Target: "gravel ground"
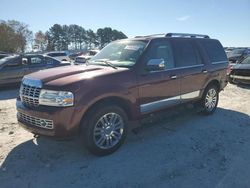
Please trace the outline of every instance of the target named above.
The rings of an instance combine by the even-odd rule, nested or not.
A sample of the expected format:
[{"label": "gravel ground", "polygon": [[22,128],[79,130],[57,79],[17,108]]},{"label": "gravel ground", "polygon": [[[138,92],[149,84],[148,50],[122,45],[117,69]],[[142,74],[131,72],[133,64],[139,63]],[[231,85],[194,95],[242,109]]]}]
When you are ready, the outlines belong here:
[{"label": "gravel ground", "polygon": [[40,137],[36,139],[29,133],[17,125],[16,119],[15,100],[18,92],[16,88],[0,90],[0,188],[12,188],[77,187],[105,187],[109,188],[116,187],[197,187],[224,187],[229,188],[250,187],[250,87],[237,86],[229,84],[220,95],[220,100],[217,111],[211,116],[201,116],[191,107],[180,109],[178,114],[168,116],[169,112],[163,112],[155,116],[151,116],[142,122],[140,127],[130,133],[124,145],[114,154],[104,157],[97,157],[90,154],[80,145],[78,139],[63,141],[58,141]]}]

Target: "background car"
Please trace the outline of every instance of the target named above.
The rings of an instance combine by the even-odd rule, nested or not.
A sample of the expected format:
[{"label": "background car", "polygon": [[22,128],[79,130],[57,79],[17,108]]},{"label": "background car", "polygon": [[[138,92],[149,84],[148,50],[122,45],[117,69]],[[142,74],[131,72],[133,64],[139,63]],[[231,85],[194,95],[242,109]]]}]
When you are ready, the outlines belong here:
[{"label": "background car", "polygon": [[250,84],[250,55],[249,55],[246,57],[240,62],[232,66],[231,69],[230,73],[228,75],[228,79],[230,83],[239,83]]},{"label": "background car", "polygon": [[82,64],[86,63],[86,61],[90,59],[92,57],[96,55],[99,51],[100,50],[89,50],[86,54],[79,56],[75,58],[74,64]]},{"label": "background car", "polygon": [[250,50],[246,48],[237,48],[233,50],[231,50],[233,51],[228,54],[228,59],[230,63],[236,63],[237,61],[241,61],[243,59],[249,54],[250,54]]},{"label": "background car", "polygon": [[4,58],[5,57],[12,55],[11,54],[4,52],[0,51],[0,59]]},{"label": "background car", "polygon": [[64,51],[54,51],[56,52],[51,52],[45,53],[45,55],[55,58],[61,61],[70,61],[70,59],[66,52]]},{"label": "background car", "polygon": [[228,55],[235,49],[232,47],[225,47],[224,49],[228,57]]},{"label": "background car", "polygon": [[87,52],[82,51],[79,51],[71,53],[68,55],[70,59],[74,61],[76,57],[80,56],[86,53]]},{"label": "background car", "polygon": [[29,55],[23,55],[25,56],[19,55],[9,56],[4,58],[0,60],[0,85],[8,84],[12,83],[16,83],[21,81],[23,76],[30,73],[38,71],[44,69],[56,67],[61,66],[70,65],[70,62],[62,62],[58,60],[48,56],[42,55],[35,55],[31,54]]}]

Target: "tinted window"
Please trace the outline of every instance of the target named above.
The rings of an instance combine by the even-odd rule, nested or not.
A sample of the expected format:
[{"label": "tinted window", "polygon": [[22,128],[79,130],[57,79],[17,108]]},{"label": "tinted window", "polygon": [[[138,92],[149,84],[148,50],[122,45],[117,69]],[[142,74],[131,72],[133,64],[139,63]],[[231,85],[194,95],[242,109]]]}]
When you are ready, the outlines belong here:
[{"label": "tinted window", "polygon": [[13,61],[14,65],[16,61],[16,64],[21,63],[21,61],[19,57],[20,56],[7,56],[9,57],[5,57],[0,60],[0,66],[1,64],[12,63]]},{"label": "tinted window", "polygon": [[65,56],[67,56],[67,54],[65,53],[49,53],[48,55],[52,57]]},{"label": "tinted window", "polygon": [[31,64],[41,64],[42,63],[42,59],[39,57],[31,57],[30,60]]},{"label": "tinted window", "polygon": [[19,59],[15,59],[7,64],[8,67],[12,67],[21,66],[21,59],[17,58]]},{"label": "tinted window", "polygon": [[47,65],[54,65],[52,64],[56,65],[54,64],[59,64],[59,62],[51,58],[46,57],[45,60]]},{"label": "tinted window", "polygon": [[151,43],[151,44],[149,48],[149,52],[148,50],[144,61],[147,62],[152,59],[163,59],[165,63],[165,68],[168,69],[174,68],[174,62],[172,49],[170,43],[167,41],[158,41]]},{"label": "tinted window", "polygon": [[176,62],[176,66],[179,67],[184,67],[188,66],[197,65],[202,63],[201,60],[199,53],[196,48],[195,48],[193,43],[189,40],[178,40],[174,41],[175,48]]},{"label": "tinted window", "polygon": [[204,47],[206,51],[211,62],[214,62],[227,61],[227,58],[224,50],[222,46],[218,41],[214,40],[204,40],[206,41],[201,41],[201,43]]},{"label": "tinted window", "polygon": [[244,64],[250,64],[250,56],[248,56],[248,57],[244,59],[241,63]]}]

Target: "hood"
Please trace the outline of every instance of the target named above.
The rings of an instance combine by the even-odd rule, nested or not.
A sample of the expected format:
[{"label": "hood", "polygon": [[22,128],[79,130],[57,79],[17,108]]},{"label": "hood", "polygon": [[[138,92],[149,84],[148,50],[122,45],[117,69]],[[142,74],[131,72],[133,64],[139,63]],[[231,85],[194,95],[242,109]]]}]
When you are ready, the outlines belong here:
[{"label": "hood", "polygon": [[241,56],[241,54],[228,54],[228,58],[237,58]]},{"label": "hood", "polygon": [[111,74],[115,72],[122,71],[125,69],[127,70],[126,68],[122,68],[114,69],[111,67],[106,66],[88,65],[80,65],[82,66],[76,65],[72,65],[70,66],[66,66],[39,71],[25,76],[25,78],[33,79],[37,80],[41,80],[42,83],[48,85],[62,86],[70,84],[81,81],[82,80],[91,79],[95,77],[107,74]]},{"label": "hood", "polygon": [[237,64],[232,67],[234,69],[249,69],[250,71],[250,64]]}]

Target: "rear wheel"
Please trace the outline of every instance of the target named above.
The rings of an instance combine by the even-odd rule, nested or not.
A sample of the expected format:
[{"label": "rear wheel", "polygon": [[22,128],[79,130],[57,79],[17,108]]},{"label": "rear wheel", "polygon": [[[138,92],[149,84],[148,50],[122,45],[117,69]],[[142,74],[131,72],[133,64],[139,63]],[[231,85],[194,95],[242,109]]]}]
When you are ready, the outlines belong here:
[{"label": "rear wheel", "polygon": [[82,131],[84,139],[85,144],[88,150],[92,153],[98,155],[107,155],[112,153],[120,147],[124,141],[127,133],[127,125],[128,121],[125,113],[120,107],[116,106],[105,106],[99,108],[101,109],[96,108],[93,112],[89,114],[88,121],[86,125]]},{"label": "rear wheel", "polygon": [[209,85],[205,90],[201,101],[201,105],[203,110],[203,113],[207,115],[211,114],[216,110],[218,103],[219,98],[218,87],[214,85]]}]

